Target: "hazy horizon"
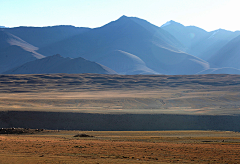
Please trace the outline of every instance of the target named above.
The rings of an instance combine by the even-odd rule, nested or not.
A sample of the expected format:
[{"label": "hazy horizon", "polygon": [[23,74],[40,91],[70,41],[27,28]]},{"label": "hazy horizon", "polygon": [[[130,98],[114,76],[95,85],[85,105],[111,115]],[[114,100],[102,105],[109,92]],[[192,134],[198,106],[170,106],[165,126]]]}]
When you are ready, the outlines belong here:
[{"label": "hazy horizon", "polygon": [[201,28],[207,31],[213,31],[219,29],[223,29],[231,31],[235,31],[240,30],[240,25],[237,21],[233,19],[236,15],[240,15],[240,10],[238,10],[238,5],[239,1],[235,0],[194,0],[196,1],[188,0],[170,0],[166,1],[162,0],[152,0],[148,1],[144,0],[133,0],[129,1],[125,0],[119,1],[115,1],[105,0],[101,1],[93,0],[89,1],[79,0],[57,0],[48,1],[46,0],[37,1],[23,0],[22,1],[12,0],[6,1],[0,0],[0,26],[11,27],[27,26],[36,27],[42,27],[60,25],[71,25],[77,27],[86,27],[93,28],[100,27],[108,23],[117,19],[123,15],[131,17],[137,17],[146,20],[155,25],[160,26],[169,21],[173,20],[187,26],[193,25]]}]

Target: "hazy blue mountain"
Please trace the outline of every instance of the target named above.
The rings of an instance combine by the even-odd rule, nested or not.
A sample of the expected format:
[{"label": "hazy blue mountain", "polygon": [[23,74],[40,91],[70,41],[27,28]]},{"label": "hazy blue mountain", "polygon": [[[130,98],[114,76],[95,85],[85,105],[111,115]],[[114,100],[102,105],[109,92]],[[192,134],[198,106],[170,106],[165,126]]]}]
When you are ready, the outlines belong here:
[{"label": "hazy blue mountain", "polygon": [[26,42],[20,38],[16,36],[2,30],[0,30],[0,73],[20,65],[32,60],[39,59],[46,57],[36,52],[37,49],[38,51],[38,48]]},{"label": "hazy blue mountain", "polygon": [[240,34],[239,36],[233,39],[229,42],[216,53],[209,59],[209,62],[219,67],[232,67],[238,69],[240,69],[240,63],[239,65],[240,59]]},{"label": "hazy blue mountain", "polygon": [[193,26],[185,26],[179,23],[172,20],[168,22],[161,26],[161,28],[167,31],[171,34],[178,40],[186,47],[186,52],[187,52],[191,51],[191,47],[200,41],[208,35],[208,32],[200,28]]},{"label": "hazy blue mountain", "polygon": [[39,49],[39,52],[47,56],[58,53],[63,54],[67,57],[82,57],[88,60],[94,61],[104,65],[114,70],[118,73],[129,74],[137,73],[142,74],[150,73],[151,74],[155,73],[166,74],[193,74],[208,68],[208,63],[198,58],[183,52],[185,48],[178,40],[166,31],[144,20],[138,18],[122,16],[122,17],[99,28],[93,29],[50,45]]},{"label": "hazy blue mountain", "polygon": [[206,31],[200,28],[193,26],[185,26],[179,23],[173,21],[169,21],[161,27],[163,29],[167,31],[179,40],[186,48],[185,52],[186,52],[200,58],[204,60],[208,60],[214,54],[219,50],[226,44],[231,40],[239,35],[240,35],[240,31],[233,32],[221,29],[209,32]]},{"label": "hazy blue mountain", "polygon": [[127,74],[131,75],[136,74],[159,74],[159,73],[154,71],[146,66],[145,62],[135,55],[119,50],[114,50],[116,51],[109,51],[103,59],[99,60],[100,63],[107,66],[111,68],[120,74]]},{"label": "hazy blue mountain", "polygon": [[[169,35],[169,33],[167,31],[163,30],[157,26],[154,25],[145,20],[139,18],[133,17],[129,17],[123,16],[123,18],[127,18],[132,20],[140,25],[153,34],[153,36],[156,35],[160,36],[163,40],[173,47],[170,48],[172,49],[176,49],[177,47],[177,50],[181,50],[181,51],[186,49],[185,45],[184,45],[180,42],[177,40],[176,39],[173,35]],[[168,48],[167,46],[166,48]]]},{"label": "hazy blue mountain", "polygon": [[103,26],[95,29],[85,28],[80,28],[72,26],[35,27],[0,28],[0,72],[6,71],[30,61],[54,54],[63,54],[64,57],[77,58],[81,57],[87,60],[93,61],[110,68],[120,74],[193,74],[201,72],[210,73],[238,73],[240,57],[239,53],[240,31],[233,32],[221,29],[209,32],[194,26],[185,26],[174,21],[170,21],[160,27],[154,25],[145,20],[134,17],[121,16],[122,17]]},{"label": "hazy blue mountain", "polygon": [[202,71],[196,74],[240,74],[240,69],[233,68],[229,67],[224,67],[222,68],[212,68]]},{"label": "hazy blue mountain", "polygon": [[52,55],[54,56],[49,56],[45,58],[36,60],[29,62],[26,63],[22,65],[7,71],[3,73],[6,74],[36,74],[57,73],[69,73],[73,74],[78,73],[88,73],[109,74],[116,74],[116,72],[106,67],[94,62],[89,61],[80,57],[78,58],[73,59],[69,58],[63,58],[62,56],[58,55]]},{"label": "hazy blue mountain", "polygon": [[32,44],[33,45],[40,48],[48,45],[65,39],[72,36],[91,30],[90,28],[77,27],[71,26],[62,25],[60,26],[38,27],[19,27],[4,29],[6,31],[10,33],[19,37],[27,42]]},{"label": "hazy blue mountain", "polygon": [[1,28],[7,28],[9,27],[1,26],[0,27]]},{"label": "hazy blue mountain", "polygon": [[[240,35],[240,31],[238,31],[234,32],[221,29],[217,29],[219,30],[216,30],[208,33],[211,35],[207,38],[198,43],[198,45],[194,45],[196,46],[193,48],[197,47],[195,50],[200,52],[199,55],[200,53],[199,57],[205,60],[207,60],[209,59],[224,46],[230,41],[239,35]],[[201,51],[201,48],[203,48],[203,51]]]}]

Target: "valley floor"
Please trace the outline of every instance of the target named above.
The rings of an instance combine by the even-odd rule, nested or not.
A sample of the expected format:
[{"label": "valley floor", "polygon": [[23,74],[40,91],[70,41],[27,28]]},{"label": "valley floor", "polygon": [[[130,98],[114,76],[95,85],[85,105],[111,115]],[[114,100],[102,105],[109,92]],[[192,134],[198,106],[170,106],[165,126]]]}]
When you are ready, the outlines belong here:
[{"label": "valley floor", "polygon": [[199,115],[240,115],[240,75],[197,75],[179,76],[147,75],[124,76],[120,75],[77,74],[51,74],[49,75],[0,75],[0,111],[33,111],[56,112],[98,113],[99,114],[176,114]]},{"label": "valley floor", "polygon": [[[19,135],[13,134],[0,134],[0,155],[1,163],[96,163],[178,163],[240,163],[240,133],[227,131],[143,131],[128,132],[124,131],[47,131],[43,131],[35,134],[24,134]],[[95,137],[73,137],[77,134],[87,134]]]},{"label": "valley floor", "polygon": [[[88,130],[90,131],[41,131],[35,134],[0,134],[0,155],[1,163],[130,163],[240,163],[240,133],[232,131],[240,131],[240,92],[240,75],[196,75],[182,76],[144,75],[129,76],[113,75],[81,74],[51,74],[49,75],[0,75],[0,128],[17,127],[47,129]],[[156,130],[222,130],[224,131],[153,131]],[[85,133],[95,137],[72,137],[80,133]],[[94,131],[96,130],[109,130],[107,131]]]},{"label": "valley floor", "polygon": [[79,130],[210,130],[221,130],[240,131],[240,92],[240,75],[180,75],[176,76],[156,75],[112,75],[90,74],[38,74],[36,75],[0,75],[0,124],[2,128],[12,127]]}]

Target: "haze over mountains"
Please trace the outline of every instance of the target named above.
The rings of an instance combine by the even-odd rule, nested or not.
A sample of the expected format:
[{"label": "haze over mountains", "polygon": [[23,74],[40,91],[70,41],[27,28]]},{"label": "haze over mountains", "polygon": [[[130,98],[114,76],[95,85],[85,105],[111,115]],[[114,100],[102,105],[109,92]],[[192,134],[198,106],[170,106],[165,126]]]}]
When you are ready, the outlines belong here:
[{"label": "haze over mountains", "polygon": [[203,60],[207,60],[231,40],[240,35],[240,31],[233,32],[221,29],[216,30],[214,31],[208,32],[198,27],[192,26],[185,26],[179,23],[172,21],[170,21],[160,27],[170,33],[184,45],[186,49],[184,50],[188,53],[203,59]]},{"label": "haze over mountains", "polygon": [[[122,17],[99,28],[92,29],[69,26],[39,27],[27,27],[5,28],[0,28],[0,73],[32,74],[39,73],[83,73],[124,74],[158,74],[181,75],[205,73],[225,73],[240,74],[240,66],[237,64],[240,59],[240,49],[238,45],[240,45],[240,31],[233,32],[220,29],[215,31],[209,32],[194,26],[184,26],[179,23],[173,21],[169,21],[161,27],[156,26],[150,23],[145,20],[133,17],[122,16]],[[47,64],[45,60],[52,60]]]},{"label": "haze over mountains", "polygon": [[32,74],[33,71],[35,75],[36,74],[40,74],[61,73],[72,73],[76,74],[81,73],[88,73],[109,74],[116,74],[116,72],[108,68],[97,63],[86,60],[80,57],[78,58],[73,59],[69,58],[63,58],[59,54],[51,56],[29,62],[20,66],[4,72],[6,74]]},{"label": "haze over mountains", "polygon": [[237,36],[221,48],[218,52],[211,56],[211,59],[210,57],[209,62],[213,63],[215,65],[221,67],[233,67],[239,69],[240,69],[239,60],[240,62],[240,36]]}]

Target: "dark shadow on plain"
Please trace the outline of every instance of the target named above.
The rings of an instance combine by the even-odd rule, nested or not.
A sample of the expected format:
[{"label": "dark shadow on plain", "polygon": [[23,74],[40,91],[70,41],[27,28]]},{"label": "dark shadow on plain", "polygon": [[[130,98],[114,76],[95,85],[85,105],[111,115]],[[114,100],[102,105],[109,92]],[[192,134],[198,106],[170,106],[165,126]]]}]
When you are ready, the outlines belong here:
[{"label": "dark shadow on plain", "polygon": [[236,131],[240,131],[240,115],[232,116],[221,116],[199,115],[178,115],[156,114],[100,114],[78,113],[43,112],[19,111],[7,111],[5,112],[0,112],[0,124],[1,128],[19,127],[23,128],[42,129],[49,129],[72,130],[89,130],[112,131],[141,131],[164,130],[213,130]]}]

